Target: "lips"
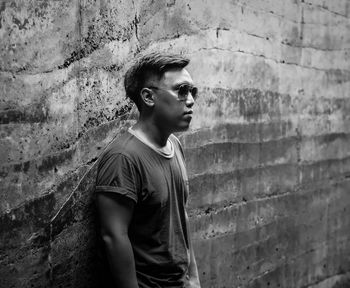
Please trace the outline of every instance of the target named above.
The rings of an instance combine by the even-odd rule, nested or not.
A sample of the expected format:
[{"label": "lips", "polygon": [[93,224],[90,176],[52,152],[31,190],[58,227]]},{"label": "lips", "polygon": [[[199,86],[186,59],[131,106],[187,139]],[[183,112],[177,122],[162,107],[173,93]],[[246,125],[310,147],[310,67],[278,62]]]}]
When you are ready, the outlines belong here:
[{"label": "lips", "polygon": [[188,111],[184,113],[183,116],[185,120],[189,122],[190,120],[191,122],[192,118],[193,111]]}]

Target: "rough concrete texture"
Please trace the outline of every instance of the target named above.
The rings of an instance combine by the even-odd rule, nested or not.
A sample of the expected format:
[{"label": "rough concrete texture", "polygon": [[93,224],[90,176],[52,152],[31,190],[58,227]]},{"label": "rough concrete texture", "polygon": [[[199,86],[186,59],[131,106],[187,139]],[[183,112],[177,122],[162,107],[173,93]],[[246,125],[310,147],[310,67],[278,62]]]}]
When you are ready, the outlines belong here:
[{"label": "rough concrete texture", "polygon": [[96,221],[93,199],[95,164],[99,154],[112,139],[134,123],[136,116],[130,102],[125,97],[121,79],[131,60],[140,52],[165,51],[184,53],[192,59],[189,69],[200,89],[200,97],[195,108],[195,117],[191,130],[179,136],[185,148],[190,178],[191,195],[189,206],[192,234],[203,287],[278,287],[341,288],[350,287],[350,193],[350,0],[310,0],[263,1],[241,0],[230,1],[180,0],[155,1],[145,0],[74,0],[43,1],[1,0],[0,5],[0,163],[0,287],[98,287],[96,263]]}]

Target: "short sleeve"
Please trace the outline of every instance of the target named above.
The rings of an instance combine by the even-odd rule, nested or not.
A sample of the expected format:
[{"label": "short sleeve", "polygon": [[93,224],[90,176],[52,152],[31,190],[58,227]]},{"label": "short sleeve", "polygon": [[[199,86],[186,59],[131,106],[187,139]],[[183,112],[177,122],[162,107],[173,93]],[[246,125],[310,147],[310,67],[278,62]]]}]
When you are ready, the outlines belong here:
[{"label": "short sleeve", "polygon": [[131,199],[136,202],[138,201],[139,179],[139,175],[135,166],[130,159],[126,156],[122,154],[116,153],[118,154],[105,155],[101,159],[98,166],[97,176],[96,183],[96,193],[104,192],[108,192],[115,193],[125,196]]}]

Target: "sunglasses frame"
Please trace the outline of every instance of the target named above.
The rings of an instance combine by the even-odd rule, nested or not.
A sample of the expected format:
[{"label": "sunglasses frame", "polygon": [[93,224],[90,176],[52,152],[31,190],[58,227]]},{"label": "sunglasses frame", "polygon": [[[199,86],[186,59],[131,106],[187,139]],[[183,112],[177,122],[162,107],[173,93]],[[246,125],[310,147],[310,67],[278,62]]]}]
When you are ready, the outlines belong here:
[{"label": "sunglasses frame", "polygon": [[[195,86],[194,86],[187,84],[181,84],[175,89],[173,90],[177,91],[179,101],[186,101],[188,98],[190,92],[194,100],[196,100],[198,96],[198,88]],[[158,90],[169,91],[166,89],[155,86],[150,86],[147,88],[152,89],[156,89]],[[184,93],[183,93],[180,91],[185,88],[182,87],[186,87]]]}]

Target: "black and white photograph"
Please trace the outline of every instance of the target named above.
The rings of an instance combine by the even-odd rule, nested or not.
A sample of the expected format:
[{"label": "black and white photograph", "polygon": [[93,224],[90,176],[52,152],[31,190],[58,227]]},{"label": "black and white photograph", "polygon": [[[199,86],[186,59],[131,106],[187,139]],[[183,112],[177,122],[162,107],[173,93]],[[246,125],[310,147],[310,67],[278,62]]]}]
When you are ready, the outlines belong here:
[{"label": "black and white photograph", "polygon": [[350,288],[350,0],[43,0],[0,0],[0,288]]}]

